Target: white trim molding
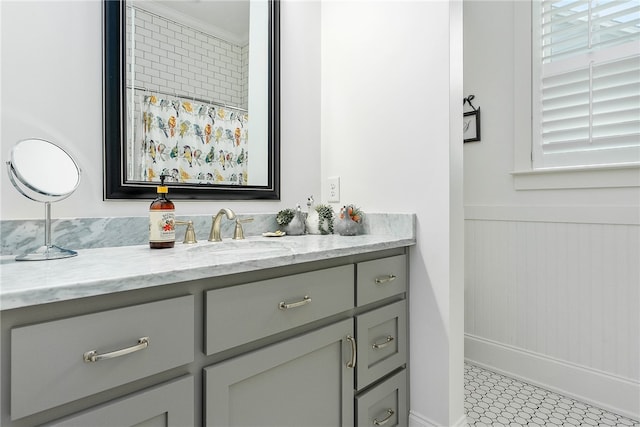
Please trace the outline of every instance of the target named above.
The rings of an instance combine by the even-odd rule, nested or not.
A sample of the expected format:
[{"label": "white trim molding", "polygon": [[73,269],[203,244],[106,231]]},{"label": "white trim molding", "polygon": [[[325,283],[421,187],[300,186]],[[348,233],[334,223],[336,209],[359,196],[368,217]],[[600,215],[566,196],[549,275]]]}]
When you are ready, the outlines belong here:
[{"label": "white trim molding", "polygon": [[603,372],[546,356],[469,334],[465,334],[465,360],[469,362],[488,369],[567,396],[586,402],[607,410],[636,420],[640,419],[640,383]]},{"label": "white trim molding", "polygon": [[436,425],[433,421],[422,415],[412,411],[410,411],[409,416],[409,427],[439,427],[437,423]]},{"label": "white trim molding", "polygon": [[[448,427],[437,423],[430,419],[422,415],[412,411],[410,411],[409,418],[409,427]],[[458,421],[451,425],[451,427],[464,427],[468,425],[466,418],[466,415],[463,415]]]},{"label": "white trim molding", "polygon": [[611,188],[640,187],[640,165],[634,163],[627,165],[614,165],[583,167],[537,169],[528,169],[511,172],[515,190],[537,190],[593,188]]},{"label": "white trim molding", "polygon": [[463,427],[468,426],[467,418],[465,413],[453,426],[454,427]]},{"label": "white trim molding", "polygon": [[465,220],[508,221],[537,222],[566,223],[601,224],[632,225],[640,225],[640,206],[625,205],[619,206],[601,205],[583,206],[585,205],[567,206],[493,205],[465,205]]}]

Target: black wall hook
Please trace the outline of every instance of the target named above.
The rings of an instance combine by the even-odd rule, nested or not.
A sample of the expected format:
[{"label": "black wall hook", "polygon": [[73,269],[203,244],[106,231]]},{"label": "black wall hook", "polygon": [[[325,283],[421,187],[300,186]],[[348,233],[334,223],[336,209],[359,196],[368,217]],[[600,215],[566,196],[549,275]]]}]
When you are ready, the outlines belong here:
[{"label": "black wall hook", "polygon": [[468,105],[474,110],[472,111],[477,111],[477,110],[473,105],[471,102],[475,97],[473,94],[465,98],[463,98],[463,105],[466,103],[470,104]]}]

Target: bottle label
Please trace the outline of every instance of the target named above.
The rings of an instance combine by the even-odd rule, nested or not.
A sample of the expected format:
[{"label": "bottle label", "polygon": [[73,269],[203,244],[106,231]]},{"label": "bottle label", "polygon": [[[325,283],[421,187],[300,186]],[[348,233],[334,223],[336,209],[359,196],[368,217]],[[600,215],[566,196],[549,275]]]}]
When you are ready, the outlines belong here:
[{"label": "bottle label", "polygon": [[149,213],[149,242],[170,242],[175,241],[175,214],[174,210],[151,210]]}]

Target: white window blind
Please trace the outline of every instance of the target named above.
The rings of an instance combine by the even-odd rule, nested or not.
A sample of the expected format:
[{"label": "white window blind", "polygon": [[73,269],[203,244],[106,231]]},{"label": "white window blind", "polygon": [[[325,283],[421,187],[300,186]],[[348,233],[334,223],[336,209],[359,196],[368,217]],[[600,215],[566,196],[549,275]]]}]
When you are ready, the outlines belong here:
[{"label": "white window blind", "polygon": [[533,0],[534,37],[533,80],[534,95],[533,122],[534,135],[533,154],[534,168],[631,163],[640,162],[640,0]]}]

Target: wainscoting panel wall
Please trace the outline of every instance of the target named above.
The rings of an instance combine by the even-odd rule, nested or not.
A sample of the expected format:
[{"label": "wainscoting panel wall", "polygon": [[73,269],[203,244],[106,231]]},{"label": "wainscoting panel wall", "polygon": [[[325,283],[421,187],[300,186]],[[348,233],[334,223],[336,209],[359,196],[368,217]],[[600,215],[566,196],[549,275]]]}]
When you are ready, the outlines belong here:
[{"label": "wainscoting panel wall", "polygon": [[491,220],[483,218],[465,220],[465,354],[468,360],[586,400],[631,417],[638,418],[640,397],[640,226],[636,224],[577,223],[522,220]]}]

